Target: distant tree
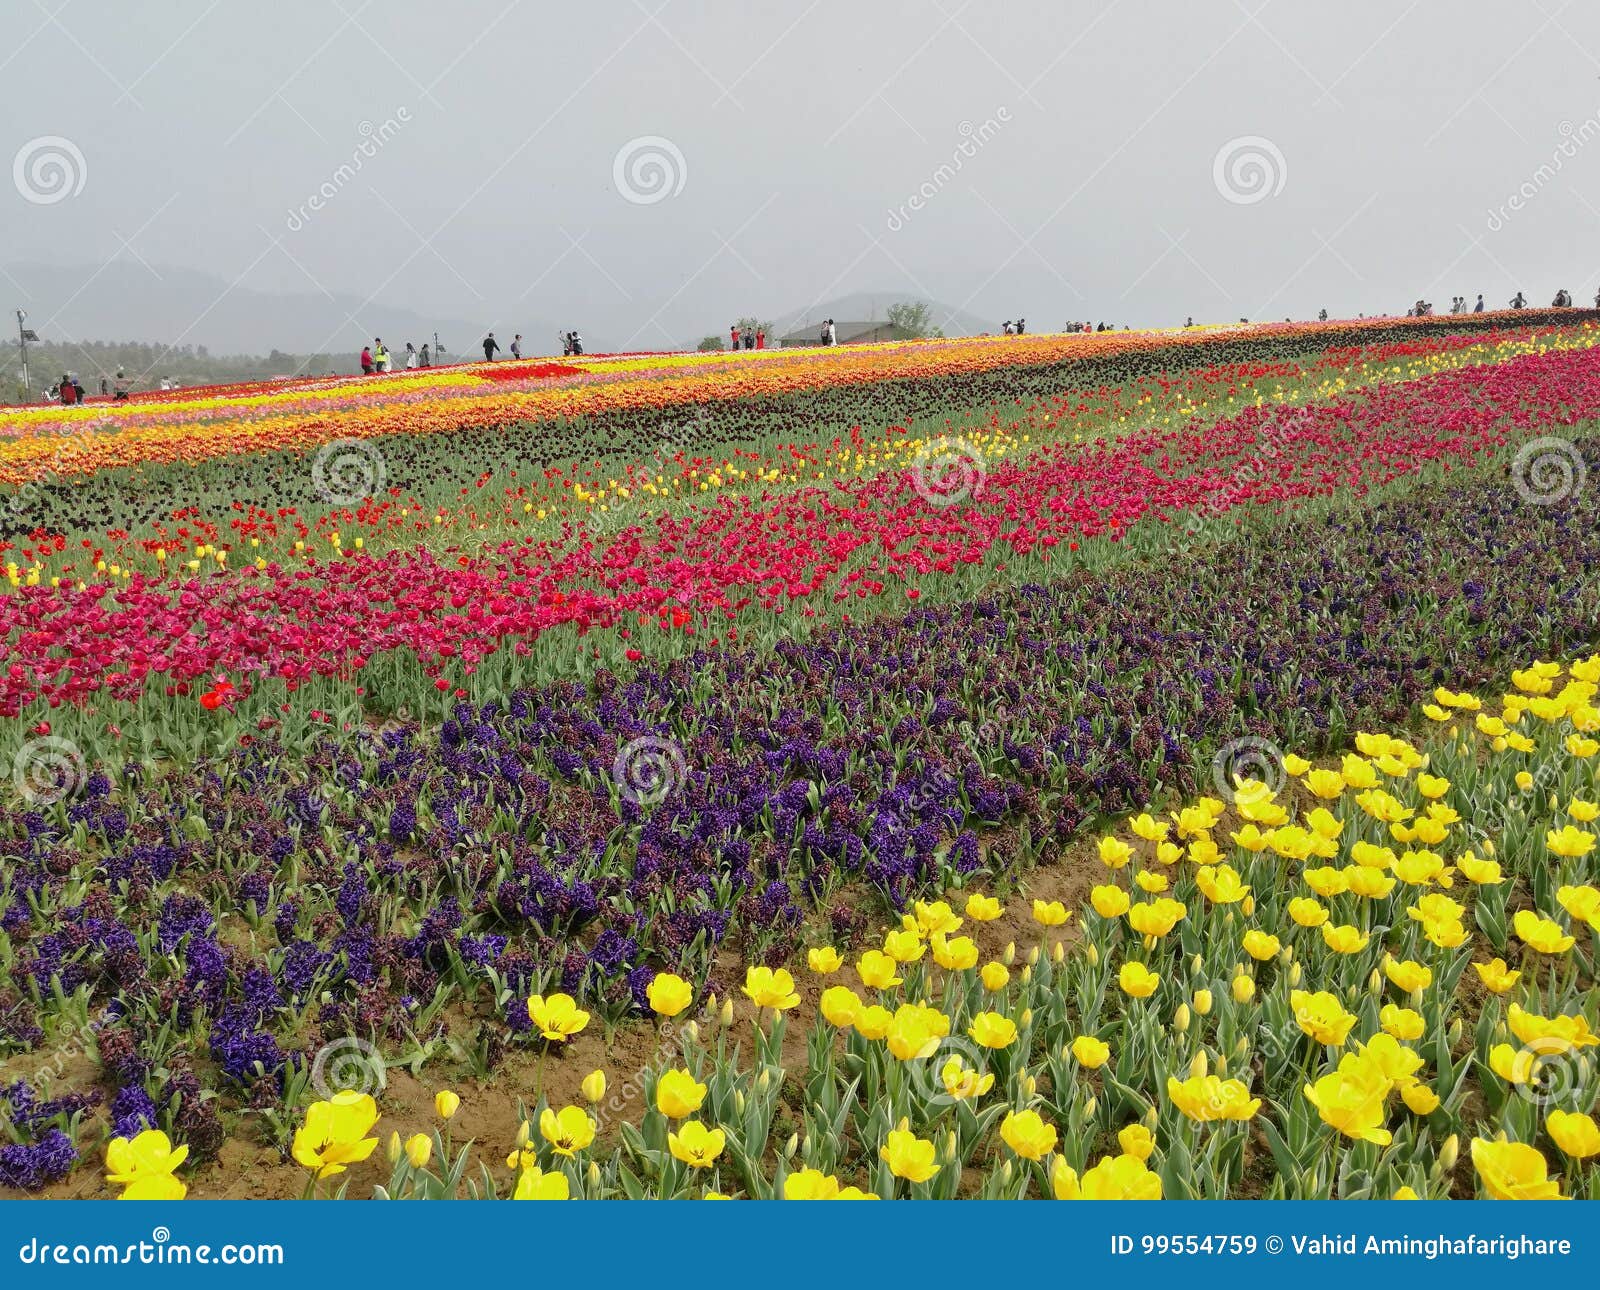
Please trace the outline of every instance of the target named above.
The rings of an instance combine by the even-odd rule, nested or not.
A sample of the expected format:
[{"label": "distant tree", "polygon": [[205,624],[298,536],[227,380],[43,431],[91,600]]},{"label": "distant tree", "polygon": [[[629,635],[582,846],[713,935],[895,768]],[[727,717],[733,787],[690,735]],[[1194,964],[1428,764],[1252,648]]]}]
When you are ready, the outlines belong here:
[{"label": "distant tree", "polygon": [[915,337],[939,337],[944,335],[943,330],[932,325],[932,312],[929,304],[922,301],[906,301],[890,305],[887,311],[887,321]]},{"label": "distant tree", "polygon": [[722,338],[718,336],[709,335],[702,338],[697,347],[698,352],[721,352],[725,347]]},{"label": "distant tree", "polygon": [[769,320],[760,320],[754,317],[742,317],[736,321],[742,337],[748,333],[763,332],[769,337],[773,335],[773,323]]}]

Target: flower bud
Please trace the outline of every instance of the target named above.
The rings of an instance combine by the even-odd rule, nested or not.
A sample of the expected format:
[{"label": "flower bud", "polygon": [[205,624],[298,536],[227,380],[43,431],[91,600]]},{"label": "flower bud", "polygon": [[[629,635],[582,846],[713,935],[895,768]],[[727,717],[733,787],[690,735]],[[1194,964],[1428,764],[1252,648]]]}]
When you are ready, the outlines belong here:
[{"label": "flower bud", "polygon": [[519,1125],[515,1139],[515,1146],[519,1150],[528,1146],[532,1139],[532,1127],[531,1122],[524,1120]]},{"label": "flower bud", "polygon": [[1213,1007],[1213,996],[1210,989],[1203,988],[1196,991],[1192,1000],[1192,1005],[1194,1013],[1200,1016],[1208,1016]]},{"label": "flower bud", "polygon": [[601,1185],[602,1175],[598,1162],[591,1160],[587,1166],[586,1175],[588,1186],[591,1191],[597,1191]]},{"label": "flower bud", "polygon": [[1173,1014],[1172,1023],[1173,1028],[1181,1033],[1187,1032],[1190,1024],[1190,1011],[1188,1005],[1184,1003],[1180,1003]]},{"label": "flower bud", "polygon": [[1241,972],[1233,978],[1230,988],[1230,992],[1234,1002],[1241,1005],[1249,1003],[1254,998],[1256,987],[1253,978]]},{"label": "flower bud", "polygon": [[730,997],[722,1002],[719,1019],[722,1026],[726,1027],[732,1024],[734,1017],[734,1008],[733,1001]]},{"label": "flower bud", "polygon": [[601,1102],[605,1096],[607,1084],[606,1076],[603,1070],[595,1070],[585,1077],[581,1084],[581,1091],[584,1097],[592,1106]]},{"label": "flower bud", "polygon": [[1288,974],[1288,978],[1291,986],[1299,987],[1303,975],[1300,963],[1296,962],[1290,965],[1290,969]]},{"label": "flower bud", "polygon": [[1255,899],[1253,893],[1246,895],[1240,903],[1242,915],[1247,918],[1253,917],[1255,910]]},{"label": "flower bud", "polygon": [[794,1156],[799,1147],[799,1135],[797,1131],[791,1134],[785,1143],[781,1153],[784,1159],[789,1159]]},{"label": "flower bud", "polygon": [[1209,1065],[1207,1055],[1203,1048],[1195,1053],[1190,1065],[1190,1074],[1192,1078],[1203,1078],[1209,1073]]},{"label": "flower bud", "polygon": [[1098,966],[1100,959],[1100,953],[1097,946],[1093,942],[1086,944],[1084,952],[1085,957],[1091,966]]},{"label": "flower bud", "polygon": [[1439,1174],[1446,1174],[1453,1170],[1457,1161],[1459,1153],[1459,1135],[1451,1134],[1442,1144],[1437,1160],[1436,1169]]},{"label": "flower bud", "polygon": [[1058,941],[1053,945],[1051,956],[1054,963],[1059,964],[1063,962],[1065,957],[1065,946],[1063,942]]},{"label": "flower bud", "polygon": [[1083,1110],[1083,1116],[1085,1121],[1092,1120],[1097,1110],[1097,1100],[1095,1096],[1091,1095],[1085,1102]]},{"label": "flower bud", "polygon": [[1007,944],[1002,954],[1002,961],[1005,965],[1010,966],[1015,963],[1016,955],[1016,947],[1014,941]]},{"label": "flower bud", "polygon": [[389,1163],[393,1165],[399,1163],[403,1150],[400,1135],[396,1131],[391,1133],[386,1146],[386,1152]]},{"label": "flower bud", "polygon": [[1040,961],[1040,947],[1037,945],[1030,947],[1027,958],[1027,962],[1030,966],[1035,965]]},{"label": "flower bud", "polygon": [[436,1114],[442,1119],[448,1120],[454,1116],[460,1108],[461,1100],[458,1094],[448,1089],[436,1091],[434,1102]]},{"label": "flower bud", "polygon": [[406,1140],[404,1148],[406,1157],[413,1168],[422,1169],[429,1163],[432,1155],[432,1141],[423,1133],[418,1133]]},{"label": "flower bud", "polygon": [[[680,1033],[685,1045],[698,1043],[700,1039],[698,1021],[691,1019],[681,1026]],[[724,1009],[728,1016],[728,1022],[722,1023],[725,1025],[731,1023],[732,1001],[728,1000]]]}]

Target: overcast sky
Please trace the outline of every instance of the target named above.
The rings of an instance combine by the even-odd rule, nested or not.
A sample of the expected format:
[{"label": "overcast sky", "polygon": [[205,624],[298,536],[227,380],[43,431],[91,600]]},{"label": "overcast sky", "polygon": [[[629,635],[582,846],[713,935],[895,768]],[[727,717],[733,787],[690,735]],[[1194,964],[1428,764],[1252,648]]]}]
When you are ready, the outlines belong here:
[{"label": "overcast sky", "polygon": [[[0,264],[60,263],[63,300],[107,261],[198,269],[253,290],[354,294],[365,330],[381,329],[384,304],[512,331],[571,324],[620,348],[673,346],[749,312],[768,318],[859,289],[906,291],[995,320],[1025,315],[1034,331],[1083,317],[1135,324],[1399,311],[1422,295],[1444,310],[1458,292],[1500,304],[1520,287],[1541,305],[1564,285],[1584,304],[1600,289],[1600,7],[1587,0],[1421,0],[1064,3],[1060,0],[735,3],[679,0],[560,5],[496,0],[283,0],[252,4],[206,0],[7,0],[0,68],[7,89],[0,157],[13,159],[13,188],[0,188]],[[30,317],[50,319],[57,302],[32,300]]]}]

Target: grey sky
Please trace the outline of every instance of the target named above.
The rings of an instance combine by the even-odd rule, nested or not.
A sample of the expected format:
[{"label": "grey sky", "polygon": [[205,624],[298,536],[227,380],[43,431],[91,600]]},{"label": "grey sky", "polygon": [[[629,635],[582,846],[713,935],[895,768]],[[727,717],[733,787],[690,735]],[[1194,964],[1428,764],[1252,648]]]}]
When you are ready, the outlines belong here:
[{"label": "grey sky", "polygon": [[[269,4],[176,0],[10,0],[0,58],[8,102],[0,152],[22,165],[20,188],[0,188],[0,264],[60,263],[60,298],[96,299],[87,277],[108,261],[199,269],[247,289],[371,297],[360,330],[381,332],[385,305],[531,335],[545,349],[555,325],[575,325],[612,348],[673,346],[749,312],[769,317],[863,288],[922,294],[995,320],[1024,314],[1037,331],[1080,317],[1138,324],[1387,311],[1481,290],[1498,305],[1520,287],[1542,305],[1563,285],[1587,303],[1600,283],[1600,6],[1556,0],[1308,3],[1046,3],[1033,0],[751,4],[650,0],[585,5],[466,0],[283,0]],[[618,151],[646,136],[668,140],[669,196],[630,203],[613,182]],[[71,141],[83,163],[59,201],[27,169],[51,136]],[[1266,159],[1229,177],[1225,147]],[[79,336],[96,336],[92,307],[69,315]],[[306,334],[346,323],[331,303]],[[61,302],[33,299],[31,318],[50,319]],[[373,154],[340,176],[366,137]]]}]

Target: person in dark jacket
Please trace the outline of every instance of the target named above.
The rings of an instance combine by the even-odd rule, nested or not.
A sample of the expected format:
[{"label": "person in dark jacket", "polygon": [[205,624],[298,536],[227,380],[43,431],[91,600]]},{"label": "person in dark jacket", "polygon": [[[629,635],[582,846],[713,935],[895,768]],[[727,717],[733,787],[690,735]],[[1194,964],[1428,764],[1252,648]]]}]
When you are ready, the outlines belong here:
[{"label": "person in dark jacket", "polygon": [[490,362],[494,361],[494,355],[500,348],[495,340],[493,332],[491,330],[486,336],[483,343],[484,360]]}]

